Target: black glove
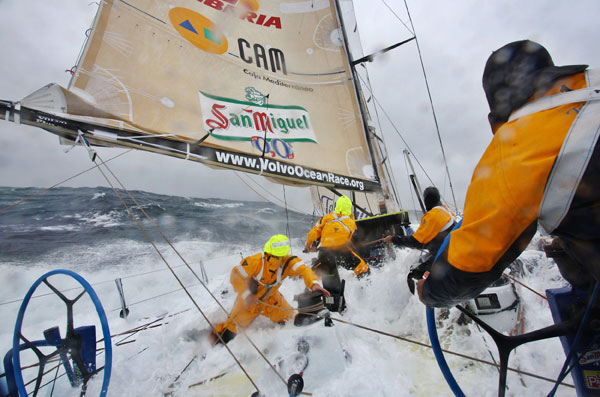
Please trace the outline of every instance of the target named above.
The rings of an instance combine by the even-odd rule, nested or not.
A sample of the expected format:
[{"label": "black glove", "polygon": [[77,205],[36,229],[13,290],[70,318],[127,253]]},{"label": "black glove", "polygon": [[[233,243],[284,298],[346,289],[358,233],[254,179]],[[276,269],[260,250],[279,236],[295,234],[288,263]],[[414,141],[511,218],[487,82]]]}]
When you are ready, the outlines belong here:
[{"label": "black glove", "polygon": [[252,294],[256,295],[258,291],[258,282],[253,278],[252,278],[247,282],[249,290]]},{"label": "black glove", "polygon": [[425,271],[419,270],[419,268],[415,268],[410,270],[407,276],[407,281],[408,287],[412,295],[413,294],[415,293],[415,287],[416,281],[420,280],[423,276]]}]

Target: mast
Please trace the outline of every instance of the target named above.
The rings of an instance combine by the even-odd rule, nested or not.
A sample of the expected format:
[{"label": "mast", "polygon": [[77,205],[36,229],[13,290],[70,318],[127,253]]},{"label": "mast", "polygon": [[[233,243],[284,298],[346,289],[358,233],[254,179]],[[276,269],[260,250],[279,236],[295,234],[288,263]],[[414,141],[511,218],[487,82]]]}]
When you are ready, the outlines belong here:
[{"label": "mast", "polygon": [[419,183],[411,160],[410,159],[410,153],[406,148],[403,153],[404,153],[406,159],[410,169],[411,173],[409,174],[409,178],[415,191],[416,196],[421,209],[424,215],[427,212],[422,199],[423,196],[421,187]]},{"label": "mast", "polygon": [[387,213],[388,209],[386,204],[385,195],[383,190],[382,179],[379,174],[377,159],[381,160],[376,156],[372,141],[370,136],[371,134],[365,114],[361,93],[358,84],[357,74],[353,63],[351,57],[346,30],[343,18],[341,14],[341,8],[338,0],[334,0],[333,4],[342,33],[344,53],[345,52],[349,67],[352,77],[354,90],[362,122],[368,149],[371,159],[373,170],[376,178],[380,185],[378,193],[382,196],[378,198],[379,204],[379,209],[381,214]]},{"label": "mast", "polygon": [[392,208],[388,208],[388,200],[392,203],[393,193],[389,191],[388,184],[394,183],[386,177],[386,173],[383,167],[383,160],[380,152],[373,141],[373,137],[378,138],[375,133],[374,128],[369,125],[366,115],[368,111],[365,107],[365,103],[359,83],[359,78],[355,67],[356,63],[353,61],[345,25],[339,0],[335,0],[334,5],[335,11],[342,31],[343,45],[352,75],[352,81],[360,115],[368,148],[375,177],[379,183],[380,187],[376,191],[378,195],[377,199],[380,213],[383,214],[387,213]]}]

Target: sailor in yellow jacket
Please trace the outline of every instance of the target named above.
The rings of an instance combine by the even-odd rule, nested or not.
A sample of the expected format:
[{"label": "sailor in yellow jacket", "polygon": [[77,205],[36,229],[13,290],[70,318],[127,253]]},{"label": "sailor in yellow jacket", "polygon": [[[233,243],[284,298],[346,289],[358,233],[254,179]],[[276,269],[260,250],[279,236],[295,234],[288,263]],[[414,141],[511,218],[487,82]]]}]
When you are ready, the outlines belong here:
[{"label": "sailor in yellow jacket", "polygon": [[328,289],[336,298],[342,301],[328,306],[329,310],[336,311],[342,311],[345,306],[343,299],[343,290],[337,267],[338,265],[353,270],[356,276],[365,275],[369,270],[369,265],[352,249],[351,240],[357,227],[352,212],[352,201],[346,196],[342,196],[337,199],[334,211],[322,217],[314,227],[308,232],[305,251],[319,251],[318,259],[320,263],[316,269],[317,273],[323,278],[324,287]]},{"label": "sailor in yellow jacket", "polygon": [[448,234],[456,224],[454,214],[445,206],[441,202],[441,197],[438,189],[432,186],[425,188],[423,195],[423,200],[427,211],[421,219],[420,224],[416,232],[408,236],[386,236],[385,241],[399,247],[403,247],[414,248],[423,250],[417,266],[412,267],[407,276],[407,283],[410,290],[414,295],[415,281],[421,279],[425,272],[430,270],[433,260],[443,241]]},{"label": "sailor in yellow jacket", "polygon": [[[466,197],[462,226],[450,233],[449,244],[434,263],[428,279],[419,281],[417,288],[422,301],[429,306],[448,307],[475,297],[501,276],[502,272],[526,247],[536,231],[538,222],[547,233],[561,238],[563,247],[579,269],[571,274],[581,274],[589,280],[600,280],[600,186],[598,179],[600,167],[600,149],[598,137],[600,130],[600,71],[594,70],[586,71],[587,65],[555,66],[547,50],[537,43],[525,40],[508,44],[493,53],[487,61],[483,77],[483,85],[491,112],[488,116],[494,136],[474,172]],[[567,280],[573,283],[582,280]]]},{"label": "sailor in yellow jacket", "polygon": [[288,321],[294,317],[295,312],[278,290],[283,280],[288,277],[302,277],[307,288],[313,291],[321,291],[326,297],[330,296],[329,292],[322,287],[322,282],[309,267],[304,264],[300,258],[290,255],[290,241],[285,235],[273,235],[264,246],[264,252],[244,258],[238,266],[234,267],[231,273],[230,281],[235,291],[238,295],[228,319],[224,322],[217,325],[211,337],[213,343],[226,343],[235,337],[240,328],[244,329],[250,325],[258,315],[263,315],[278,323]]}]

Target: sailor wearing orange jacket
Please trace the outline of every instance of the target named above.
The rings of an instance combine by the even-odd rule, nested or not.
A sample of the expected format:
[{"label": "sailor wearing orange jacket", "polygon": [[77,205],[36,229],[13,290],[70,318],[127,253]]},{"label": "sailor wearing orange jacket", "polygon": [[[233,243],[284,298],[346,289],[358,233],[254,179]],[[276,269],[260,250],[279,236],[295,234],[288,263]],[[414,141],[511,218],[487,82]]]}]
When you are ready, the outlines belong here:
[{"label": "sailor wearing orange jacket", "polygon": [[[240,328],[247,328],[260,313],[277,323],[288,321],[294,317],[295,312],[282,295],[278,291],[283,280],[288,277],[302,277],[307,288],[313,291],[321,291],[326,297],[330,295],[328,291],[322,287],[322,283],[312,270],[303,263],[301,259],[295,256],[289,255],[290,250],[289,239],[284,235],[273,235],[265,245],[264,252],[244,258],[238,266],[234,267],[231,273],[230,281],[235,291],[238,295],[228,319],[224,322],[217,325],[211,336],[213,343],[226,343],[235,337]],[[222,338],[217,338],[217,333]]]},{"label": "sailor wearing orange jacket", "polygon": [[494,136],[476,168],[467,192],[462,227],[450,233],[449,244],[432,267],[431,273],[426,280],[420,280],[417,287],[422,301],[429,306],[448,307],[475,297],[500,276],[505,268],[524,250],[536,231],[538,222],[548,233],[561,238],[563,248],[575,262],[580,274],[587,275],[589,280],[600,280],[600,185],[600,149],[597,144],[600,124],[600,79],[597,71],[585,71],[587,64],[555,67],[548,52],[539,44],[526,40],[508,44],[491,55],[484,70],[483,85],[491,110],[489,118]]},{"label": "sailor wearing orange jacket", "polygon": [[315,226],[308,232],[305,251],[314,251],[318,248],[320,265],[316,268],[317,272],[323,279],[324,286],[338,299],[342,301],[328,307],[330,311],[342,311],[345,306],[343,299],[343,289],[337,268],[338,265],[346,268],[353,269],[355,276],[366,274],[369,270],[368,264],[356,253],[351,249],[351,239],[357,227],[352,212],[352,201],[346,196],[340,196],[336,202],[335,210],[321,218]]},{"label": "sailor wearing orange jacket", "polygon": [[430,270],[434,258],[442,243],[445,238],[456,224],[454,216],[450,210],[441,203],[441,197],[438,189],[432,186],[430,186],[423,191],[423,200],[427,211],[422,217],[417,231],[411,235],[407,236],[386,236],[385,241],[399,247],[418,248],[423,249],[418,266],[411,268],[407,276],[407,283],[411,292],[414,293],[415,281],[421,279],[425,272]]}]

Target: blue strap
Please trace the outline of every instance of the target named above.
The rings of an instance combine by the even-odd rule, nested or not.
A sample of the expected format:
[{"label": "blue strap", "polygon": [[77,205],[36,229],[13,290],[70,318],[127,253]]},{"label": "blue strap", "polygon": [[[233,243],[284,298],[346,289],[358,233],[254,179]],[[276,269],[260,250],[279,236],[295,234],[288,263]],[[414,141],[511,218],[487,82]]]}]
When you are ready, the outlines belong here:
[{"label": "blue strap", "polygon": [[[429,337],[436,360],[441,371],[445,379],[455,396],[459,397],[463,397],[465,396],[452,374],[448,366],[439,342],[435,319],[435,312],[434,308],[426,307],[426,314]],[[435,263],[441,254],[447,247],[449,243],[451,233],[449,233],[444,240],[435,257],[434,262]],[[451,230],[453,231],[459,228],[462,224],[462,220]]]}]

